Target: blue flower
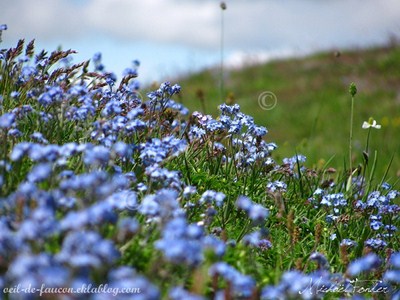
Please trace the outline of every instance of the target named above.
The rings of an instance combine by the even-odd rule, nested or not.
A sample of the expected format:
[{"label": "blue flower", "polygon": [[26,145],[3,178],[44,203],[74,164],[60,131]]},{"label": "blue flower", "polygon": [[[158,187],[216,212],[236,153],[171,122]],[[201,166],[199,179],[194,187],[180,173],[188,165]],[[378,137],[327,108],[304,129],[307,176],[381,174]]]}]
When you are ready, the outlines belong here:
[{"label": "blue flower", "polygon": [[396,283],[400,283],[400,270],[390,270],[386,271],[383,277],[384,280],[387,281]]},{"label": "blue flower", "polygon": [[235,204],[238,208],[243,210],[245,211],[249,211],[253,203],[248,197],[244,196],[239,196]]},{"label": "blue flower", "polygon": [[209,272],[211,276],[219,275],[220,276],[232,284],[233,291],[235,295],[243,297],[250,297],[252,294],[255,287],[255,283],[254,279],[249,276],[242,274],[233,267],[228,264],[224,262],[217,262],[210,267]]},{"label": "blue flower", "polygon": [[103,146],[96,146],[92,147],[88,147],[85,151],[84,159],[83,159],[85,164],[87,165],[91,165],[98,166],[98,165],[103,166],[107,165],[110,159],[110,149],[107,148]]},{"label": "blue flower", "polygon": [[29,218],[24,221],[20,226],[18,233],[19,236],[23,239],[34,241],[48,237],[54,234],[58,231],[59,226],[55,218],[55,212],[48,207],[42,206],[44,207],[39,207],[34,210]]},{"label": "blue flower", "polygon": [[222,123],[216,120],[212,119],[210,120],[208,120],[206,124],[206,130],[211,133],[220,131],[224,130],[224,127]]},{"label": "blue flower", "polygon": [[272,193],[277,191],[280,192],[286,192],[287,187],[286,183],[285,183],[281,181],[276,181],[272,182],[269,182],[267,185],[267,189]]},{"label": "blue flower", "polygon": [[265,127],[261,126],[254,125],[250,126],[249,125],[248,132],[249,134],[253,134],[258,137],[262,137],[266,135],[268,132],[268,131]]},{"label": "blue flower", "polygon": [[29,81],[31,77],[36,76],[38,72],[36,68],[32,66],[25,66],[23,67],[22,67],[20,76],[19,77],[19,81],[23,83],[25,83]]},{"label": "blue flower", "polygon": [[126,217],[118,221],[118,239],[120,240],[124,240],[126,236],[130,236],[138,231],[140,227],[139,222],[135,219]]},{"label": "blue flower", "polygon": [[392,253],[390,257],[389,264],[393,267],[397,269],[400,269],[400,252],[394,252],[396,253]]},{"label": "blue flower", "polygon": [[352,247],[356,246],[357,244],[356,242],[350,239],[343,239],[340,244],[340,246],[345,246],[349,248]]},{"label": "blue flower", "polygon": [[187,199],[188,198],[192,195],[196,193],[197,191],[196,187],[194,186],[186,186],[183,191],[183,197]]},{"label": "blue flower", "polygon": [[12,261],[6,274],[9,279],[16,285],[20,285],[23,289],[28,287],[38,289],[43,285],[47,287],[64,287],[68,285],[68,281],[70,277],[70,271],[48,254],[42,253],[35,255],[36,254],[21,253]]},{"label": "blue flower", "polygon": [[264,221],[269,215],[269,211],[266,208],[259,204],[254,204],[250,209],[250,210],[248,213],[249,218],[255,222],[256,223],[260,223]]},{"label": "blue flower", "polygon": [[51,175],[52,171],[52,164],[48,163],[42,163],[33,167],[33,168],[27,176],[28,181],[33,182],[41,182],[47,179]]},{"label": "blue flower", "polygon": [[112,115],[117,115],[121,113],[122,111],[122,109],[118,100],[114,99],[113,99],[106,103],[106,104],[104,108],[101,113],[101,115],[105,117],[109,117]]},{"label": "blue flower", "polygon": [[189,135],[191,139],[192,140],[199,139],[203,138],[206,134],[206,131],[203,129],[195,125],[194,125],[190,127]]},{"label": "blue flower", "polygon": [[368,208],[376,208],[382,206],[380,205],[385,205],[389,204],[389,199],[383,195],[378,191],[373,191],[375,192],[372,192],[368,195],[366,204]]},{"label": "blue flower", "polygon": [[379,257],[375,254],[371,253],[361,258],[355,260],[350,263],[348,267],[346,272],[349,276],[354,277],[364,272],[369,272],[377,268],[381,265],[381,261]]},{"label": "blue flower", "polygon": [[323,269],[328,270],[329,268],[329,263],[327,259],[324,254],[317,252],[315,252],[311,254],[309,259],[312,261],[316,261],[319,269]]},{"label": "blue flower", "polygon": [[92,59],[95,66],[95,71],[104,71],[105,66],[101,63],[102,57],[102,56],[101,52],[98,52],[94,54]]},{"label": "blue flower", "polygon": [[390,200],[394,200],[396,198],[400,196],[400,192],[399,192],[396,190],[392,190],[388,192],[387,196]]},{"label": "blue flower", "polygon": [[43,93],[38,97],[38,101],[42,106],[46,107],[57,102],[61,102],[63,98],[63,90],[58,86],[53,86],[51,87],[47,87],[47,91]]},{"label": "blue flower", "polygon": [[383,223],[381,221],[382,217],[379,215],[371,215],[370,218],[370,225],[371,229],[375,230],[376,231],[380,229],[383,225]]},{"label": "blue flower", "polygon": [[[109,280],[108,285],[111,289],[126,290],[134,288],[141,292],[132,294],[127,293],[123,294],[123,293],[118,294],[118,299],[136,299],[157,300],[161,298],[160,293],[155,285],[151,283],[148,279],[138,274],[135,270],[129,267],[124,266],[116,268],[110,271],[108,275]],[[110,293],[105,292],[104,294],[99,294],[93,299],[100,300],[106,300],[110,299]]]},{"label": "blue flower", "polygon": [[279,287],[281,286],[274,287],[276,286],[267,286],[263,288],[261,292],[261,299],[266,300],[285,299],[285,295],[284,291]]},{"label": "blue flower", "polygon": [[371,248],[376,250],[380,250],[386,247],[387,245],[387,244],[384,240],[380,239],[378,239],[370,238],[364,242],[364,245]]},{"label": "blue flower", "polygon": [[243,238],[243,242],[253,247],[258,248],[263,251],[268,249],[272,248],[272,243],[268,240],[263,237],[261,231],[259,230],[254,232],[253,232],[244,236]]},{"label": "blue flower", "polygon": [[180,264],[184,263],[190,266],[195,266],[200,264],[203,260],[202,246],[201,237],[203,233],[197,225],[193,225],[188,226],[186,219],[179,217],[174,219],[173,219],[166,224],[162,232],[162,239],[155,242],[155,247],[163,252],[166,258],[171,262]]},{"label": "blue flower", "polygon": [[176,191],[169,189],[161,189],[154,195],[147,195],[142,201],[139,207],[139,211],[140,213],[149,217],[161,217],[164,221],[174,217],[182,214],[182,212],[179,208],[179,204],[177,200],[178,194]]},{"label": "blue flower", "polygon": [[219,107],[220,110],[222,115],[230,115],[228,116],[234,115],[240,112],[240,106],[237,104],[233,104],[235,105],[230,106],[226,104],[221,104]]},{"label": "blue flower", "polygon": [[125,160],[130,160],[133,152],[133,147],[123,142],[118,142],[114,144],[112,148],[115,153],[121,158]]},{"label": "blue flower", "polygon": [[70,232],[65,238],[63,242],[61,251],[55,255],[56,260],[63,263],[71,266],[75,268],[87,267],[98,268],[102,267],[108,264],[111,265],[120,255],[111,241],[103,239],[97,232],[91,231],[80,231],[76,232]]},{"label": "blue flower", "polygon": [[168,295],[170,300],[204,300],[205,298],[201,296],[197,295],[196,295],[185,290],[184,288],[180,287],[175,287],[171,289],[170,288]]},{"label": "blue flower", "polygon": [[323,205],[337,207],[342,207],[347,205],[347,201],[344,197],[344,194],[342,193],[339,193],[335,194],[331,194],[323,195],[320,204]]},{"label": "blue flower", "polygon": [[205,249],[211,249],[218,257],[222,257],[225,253],[226,247],[224,242],[215,236],[213,235],[208,235],[204,237],[203,242],[202,242]]},{"label": "blue flower", "polygon": [[264,207],[260,204],[254,203],[248,198],[244,196],[239,196],[236,202],[236,206],[240,209],[244,210],[247,214],[250,219],[256,224],[258,224],[264,222],[267,217],[269,216],[269,210]]},{"label": "blue flower", "polygon": [[208,190],[204,192],[199,200],[199,203],[202,204],[207,203],[205,204],[210,204],[213,202],[217,205],[215,206],[221,207],[226,197],[224,193],[211,190]]},{"label": "blue flower", "polygon": [[12,113],[6,113],[0,116],[0,128],[5,129],[7,129],[13,127],[15,124],[15,120],[16,118],[14,114]]},{"label": "blue flower", "polygon": [[137,196],[135,192],[128,190],[121,190],[123,191],[116,192],[110,195],[105,201],[107,201],[112,207],[117,209],[120,210],[136,210],[138,209]]},{"label": "blue flower", "polygon": [[10,93],[10,97],[14,99],[17,99],[20,95],[21,93],[17,91],[13,91]]},{"label": "blue flower", "polygon": [[305,162],[306,161],[306,157],[303,155],[299,154],[289,158],[284,158],[283,160],[283,164],[288,165],[288,167],[292,170],[294,170],[294,166],[297,164],[300,164]]},{"label": "blue flower", "polygon": [[35,141],[39,143],[46,144],[48,144],[48,140],[44,138],[43,134],[39,132],[34,132],[34,133],[30,135],[30,139],[31,138]]}]

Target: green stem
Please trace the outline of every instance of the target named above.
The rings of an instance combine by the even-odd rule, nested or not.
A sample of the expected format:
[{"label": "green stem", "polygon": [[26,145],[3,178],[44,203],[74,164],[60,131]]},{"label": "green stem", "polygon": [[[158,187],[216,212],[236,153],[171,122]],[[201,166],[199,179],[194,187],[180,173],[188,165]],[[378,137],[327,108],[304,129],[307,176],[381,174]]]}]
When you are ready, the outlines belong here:
[{"label": "green stem", "polygon": [[220,45],[221,50],[220,55],[220,95],[221,101],[222,101],[224,93],[224,61],[223,63],[224,55],[224,11],[225,10],[221,9],[221,26]]},{"label": "green stem", "polygon": [[352,148],[353,130],[353,123],[354,105],[354,96],[352,96],[351,99],[351,110],[350,127],[349,146],[349,165],[350,173],[349,178],[347,184],[346,190],[351,192],[352,178],[353,173],[352,170]]}]

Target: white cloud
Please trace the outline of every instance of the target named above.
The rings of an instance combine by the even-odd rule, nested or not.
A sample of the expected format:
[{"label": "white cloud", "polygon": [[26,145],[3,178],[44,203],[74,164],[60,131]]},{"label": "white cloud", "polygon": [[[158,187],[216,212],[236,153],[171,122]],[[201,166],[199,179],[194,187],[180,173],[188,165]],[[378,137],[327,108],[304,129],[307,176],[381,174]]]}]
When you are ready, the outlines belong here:
[{"label": "white cloud", "polygon": [[[55,47],[61,44],[65,48],[72,48],[82,52],[87,56],[101,50],[105,57],[119,66],[134,58],[143,59],[146,65],[161,66],[165,73],[173,73],[174,64],[182,70],[192,70],[218,62],[220,42],[221,9],[218,0],[13,0],[2,2],[0,12],[0,24],[7,23],[9,29],[2,34],[3,42],[0,46],[13,46],[19,38],[36,39],[38,44]],[[224,38],[226,64],[231,66],[240,65],[241,61],[256,60],[264,61],[274,57],[292,53],[297,55],[315,50],[337,47],[359,46],[382,43],[388,40],[389,34],[400,32],[400,6],[396,0],[226,0],[228,8],[223,12],[225,29]],[[156,66],[148,73],[156,73]],[[196,58],[192,63],[188,57]]]},{"label": "white cloud", "polygon": [[[10,31],[9,35],[21,37],[34,37],[45,40],[82,38],[88,35],[110,36],[119,43],[128,43],[135,40],[180,44],[190,47],[218,49],[219,43],[221,11],[219,7],[219,1],[159,0],[84,0],[80,1],[62,0],[12,0],[2,4],[0,15],[1,22],[9,25]],[[271,48],[290,46],[300,46],[305,44],[324,45],[343,41],[383,39],[391,32],[400,31],[400,7],[397,0],[335,0],[327,1],[305,0],[254,0],[250,1],[234,0],[227,1],[228,9],[224,12],[226,45],[232,49]]]}]

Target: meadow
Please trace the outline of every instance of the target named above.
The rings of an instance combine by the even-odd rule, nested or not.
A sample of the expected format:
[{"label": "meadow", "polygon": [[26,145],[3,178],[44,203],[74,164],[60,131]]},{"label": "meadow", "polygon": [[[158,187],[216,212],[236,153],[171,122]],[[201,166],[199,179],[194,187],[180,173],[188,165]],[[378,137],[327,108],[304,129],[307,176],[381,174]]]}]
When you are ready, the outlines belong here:
[{"label": "meadow", "polygon": [[[280,159],[290,156],[296,151],[306,154],[310,165],[318,167],[329,161],[333,167],[342,167],[347,154],[343,146],[347,144],[350,125],[350,100],[347,88],[352,81],[356,84],[358,91],[355,102],[354,121],[354,143],[355,147],[354,158],[355,163],[362,161],[362,153],[366,144],[367,132],[362,127],[362,123],[372,117],[382,126],[381,130],[372,133],[370,144],[372,153],[377,149],[379,160],[375,177],[382,178],[393,156],[393,161],[389,169],[389,175],[394,182],[400,174],[400,86],[400,44],[394,40],[385,46],[338,51],[328,51],[297,58],[278,60],[262,64],[256,64],[249,58],[247,65],[239,69],[226,68],[224,74],[224,92],[221,97],[220,84],[220,71],[217,67],[176,79],[182,87],[182,101],[192,111],[199,110],[217,116],[220,99],[240,104],[243,111],[253,117],[258,124],[265,126],[270,130],[268,138],[280,145],[274,155]],[[268,96],[267,92],[274,93],[275,99]],[[259,100],[264,102],[265,108],[260,107]]]},{"label": "meadow", "polygon": [[[275,155],[281,145],[274,143],[272,132],[279,129],[263,126],[269,120],[261,115],[253,117],[245,111],[250,108],[235,101],[219,104],[214,114],[188,110],[189,102],[199,101],[177,83],[165,82],[148,93],[141,92],[137,79],[140,63],[135,60],[120,80],[103,65],[99,52],[91,60],[75,63],[72,59],[74,51],[35,52],[34,41],[21,41],[13,48],[0,50],[0,261],[0,299],[120,299],[369,299],[400,299],[399,204],[400,194],[391,175],[377,177],[377,157],[372,145],[380,133],[371,119],[365,126],[365,155],[357,155],[358,121],[354,121],[354,130],[343,132],[345,142],[335,144],[343,160],[338,166],[334,160],[318,165],[308,165],[308,158],[294,146],[289,156]],[[355,109],[346,108],[346,116],[356,115],[363,89],[353,80],[338,91]],[[201,86],[205,104],[218,98],[211,95],[215,84]],[[268,88],[281,98],[278,83]],[[326,133],[320,134],[328,143],[336,138]]]}]

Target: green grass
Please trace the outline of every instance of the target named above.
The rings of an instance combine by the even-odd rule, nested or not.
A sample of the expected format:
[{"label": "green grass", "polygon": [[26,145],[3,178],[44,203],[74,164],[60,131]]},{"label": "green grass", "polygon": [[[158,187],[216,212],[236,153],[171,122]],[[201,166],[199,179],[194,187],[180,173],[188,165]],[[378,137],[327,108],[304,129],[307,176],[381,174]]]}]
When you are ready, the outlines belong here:
[{"label": "green grass", "polygon": [[[268,139],[277,143],[278,147],[274,157],[278,160],[292,155],[297,151],[307,156],[309,165],[321,166],[333,156],[330,166],[343,166],[343,160],[348,161],[348,135],[350,127],[350,114],[351,98],[347,90],[352,81],[357,85],[358,91],[355,101],[353,145],[354,167],[362,162],[362,152],[366,146],[367,130],[361,129],[362,122],[368,120],[372,115],[383,128],[371,131],[370,152],[371,157],[376,149],[379,156],[376,175],[379,179],[383,176],[392,156],[394,156],[392,165],[389,171],[389,177],[395,179],[400,173],[400,95],[400,46],[389,46],[384,48],[359,49],[343,52],[339,57],[332,52],[320,53],[308,57],[275,61],[260,65],[247,66],[239,70],[226,70],[225,95],[221,100],[219,82],[219,69],[210,69],[175,80],[182,86],[181,100],[191,111],[198,110],[217,116],[217,104],[233,96],[234,102],[240,104],[243,112],[254,117],[256,123],[266,126],[269,130]],[[262,110],[258,104],[258,96],[265,91],[273,92],[277,98],[277,106],[271,110]],[[204,103],[199,99],[199,93],[203,95]]]}]

